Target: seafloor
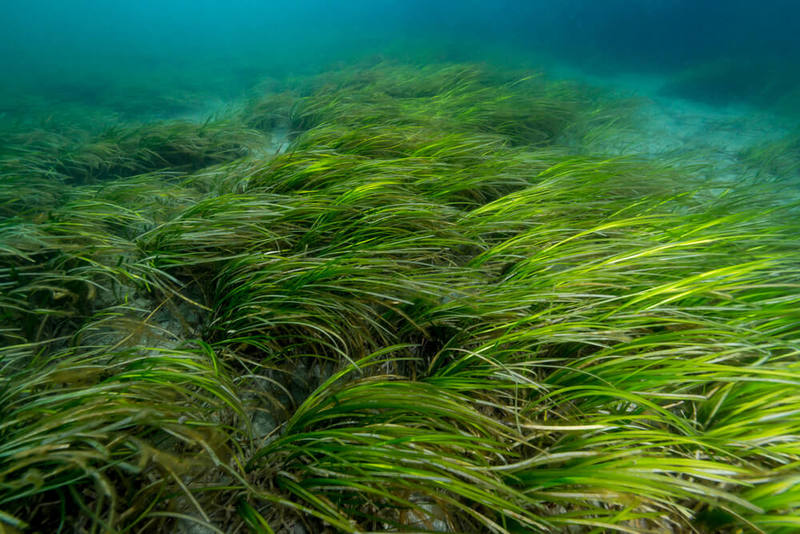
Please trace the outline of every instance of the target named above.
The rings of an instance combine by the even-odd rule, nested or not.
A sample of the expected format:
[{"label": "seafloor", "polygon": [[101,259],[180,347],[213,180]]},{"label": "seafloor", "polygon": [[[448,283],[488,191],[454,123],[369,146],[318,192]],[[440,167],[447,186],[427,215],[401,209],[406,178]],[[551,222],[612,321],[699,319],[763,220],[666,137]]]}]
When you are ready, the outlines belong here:
[{"label": "seafloor", "polygon": [[115,93],[111,99],[68,86],[55,95],[25,95],[3,109],[0,148],[0,532],[6,532],[552,532],[796,532],[800,525],[800,247],[800,139],[788,114],[747,103],[706,104],[667,91],[658,76],[599,78],[573,71],[543,74],[528,69],[461,63],[416,65],[386,61],[344,66],[317,74],[265,80],[240,98],[225,100],[210,94]]}]

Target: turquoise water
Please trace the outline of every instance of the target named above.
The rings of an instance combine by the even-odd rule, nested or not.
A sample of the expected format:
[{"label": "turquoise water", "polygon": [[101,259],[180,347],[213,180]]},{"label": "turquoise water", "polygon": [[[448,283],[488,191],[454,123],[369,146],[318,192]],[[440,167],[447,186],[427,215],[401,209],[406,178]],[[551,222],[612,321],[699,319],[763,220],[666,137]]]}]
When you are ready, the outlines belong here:
[{"label": "turquoise water", "polygon": [[88,0],[7,2],[0,23],[0,67],[4,71],[0,107],[7,118],[29,118],[31,97],[42,97],[55,112],[59,106],[76,103],[102,107],[135,117],[144,111],[181,112],[214,100],[230,101],[265,79],[325,70],[341,62],[378,57],[417,61],[493,61],[544,67],[569,65],[601,75],[644,73],[672,79],[664,91],[717,105],[746,102],[769,107],[797,108],[800,47],[795,25],[800,8],[795,2],[778,0],[764,2],[667,0],[553,1],[443,1],[359,0],[283,2],[232,0],[106,2]]},{"label": "turquoise water", "polygon": [[[800,9],[791,1],[733,2],[674,0],[624,1],[438,1],[362,0],[281,2],[236,0],[223,4],[214,0],[114,2],[38,0],[5,6],[0,34],[0,68],[5,72],[0,90],[0,128],[27,131],[46,124],[97,132],[116,125],[174,118],[200,120],[226,113],[252,99],[293,86],[291,81],[350,65],[392,61],[420,66],[452,62],[483,63],[501,68],[544,72],[556,79],[576,80],[642,100],[638,130],[600,148],[615,153],[703,152],[705,161],[729,168],[743,152],[794,136],[800,109],[800,46],[793,23]],[[796,182],[793,163],[782,165],[781,179]]]}]

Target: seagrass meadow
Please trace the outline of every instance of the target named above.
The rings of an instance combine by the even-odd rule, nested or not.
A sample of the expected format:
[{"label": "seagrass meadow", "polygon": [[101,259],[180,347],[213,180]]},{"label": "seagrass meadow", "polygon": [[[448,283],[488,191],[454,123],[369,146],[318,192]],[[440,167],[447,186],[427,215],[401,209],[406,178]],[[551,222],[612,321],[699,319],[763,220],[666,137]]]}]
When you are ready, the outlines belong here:
[{"label": "seagrass meadow", "polygon": [[4,127],[0,163],[0,533],[224,533],[443,532],[513,534],[527,532],[791,533],[800,531],[800,209],[797,197],[773,186],[776,174],[797,177],[799,144],[794,136],[742,153],[742,179],[718,179],[695,161],[611,155],[598,148],[635,122],[637,102],[577,83],[556,81],[531,72],[467,63],[373,62],[287,80],[212,118],[119,123],[109,129],[58,120]]}]

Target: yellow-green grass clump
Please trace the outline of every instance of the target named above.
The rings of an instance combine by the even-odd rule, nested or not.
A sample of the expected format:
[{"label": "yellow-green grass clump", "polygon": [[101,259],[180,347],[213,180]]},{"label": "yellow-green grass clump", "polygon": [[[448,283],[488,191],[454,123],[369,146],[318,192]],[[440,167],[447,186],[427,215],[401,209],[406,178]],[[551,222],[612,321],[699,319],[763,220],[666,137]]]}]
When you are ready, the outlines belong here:
[{"label": "yellow-green grass clump", "polygon": [[[0,428],[0,521],[8,531],[169,532],[177,522],[202,524],[214,531],[288,532],[298,522],[311,531],[595,532],[718,531],[794,532],[800,515],[800,395],[800,266],[798,205],[742,190],[721,190],[685,169],[642,160],[575,154],[582,141],[612,128],[626,104],[580,87],[473,65],[408,66],[383,64],[327,74],[251,105],[205,134],[190,158],[156,150],[159,164],[119,141],[110,160],[90,167],[103,172],[44,172],[55,152],[12,147],[8,175],[52,185],[35,190],[0,189],[0,318],[3,424]],[[253,129],[289,128],[292,143],[281,156],[245,149]],[[189,127],[166,124],[153,132]]]}]

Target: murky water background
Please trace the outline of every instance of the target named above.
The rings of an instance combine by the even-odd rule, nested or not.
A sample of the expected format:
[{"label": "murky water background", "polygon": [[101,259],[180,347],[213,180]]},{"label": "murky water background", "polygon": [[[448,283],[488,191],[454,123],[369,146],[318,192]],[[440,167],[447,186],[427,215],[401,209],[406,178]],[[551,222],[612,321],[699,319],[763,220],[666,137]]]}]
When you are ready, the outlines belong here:
[{"label": "murky water background", "polygon": [[571,68],[573,76],[588,75],[614,83],[622,76],[628,76],[624,89],[648,96],[686,98],[716,107],[751,105],[783,115],[798,111],[800,40],[796,36],[797,3],[780,0],[762,2],[665,0],[592,2],[587,0],[543,1],[443,1],[357,0],[289,2],[238,0],[103,2],[96,0],[38,0],[6,4],[0,24],[0,66],[3,71],[0,105],[5,121],[32,120],[84,105],[128,120],[199,113],[228,104],[266,80],[330,69],[338,63],[381,57],[423,63],[435,61],[485,61],[538,68],[558,72]]}]

